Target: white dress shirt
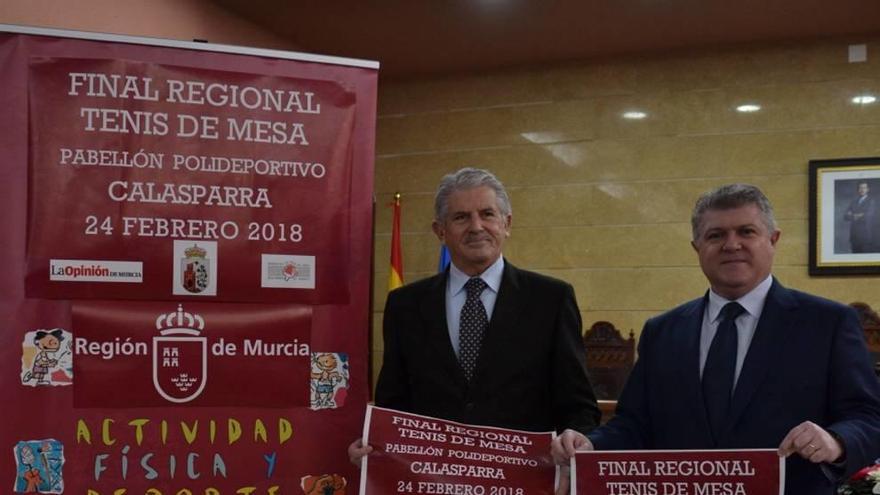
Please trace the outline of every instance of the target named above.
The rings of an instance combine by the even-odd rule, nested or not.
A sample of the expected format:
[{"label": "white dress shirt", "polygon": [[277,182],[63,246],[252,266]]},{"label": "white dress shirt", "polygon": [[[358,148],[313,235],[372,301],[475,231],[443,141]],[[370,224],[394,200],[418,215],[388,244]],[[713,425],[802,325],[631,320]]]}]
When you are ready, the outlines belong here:
[{"label": "white dress shirt", "polygon": [[[446,316],[450,340],[456,355],[459,356],[460,318],[461,312],[467,297],[464,285],[471,277],[457,268],[454,263],[450,263],[449,268],[450,273],[447,280],[445,300]],[[478,276],[487,284],[487,288],[482,291],[480,298],[486,310],[487,318],[491,320],[501,281],[504,265],[503,255],[499,258],[483,272]]]},{"label": "white dress shirt", "polygon": [[[735,321],[737,329],[737,353],[734,383],[735,387],[743,365],[747,352],[754,335],[758,321],[761,315],[767,295],[772,285],[772,276],[769,276],[748,293],[736,300],[745,310]],[[703,318],[700,340],[700,371],[701,379],[710,346],[719,326],[721,309],[730,301],[710,289],[708,301]]]}]

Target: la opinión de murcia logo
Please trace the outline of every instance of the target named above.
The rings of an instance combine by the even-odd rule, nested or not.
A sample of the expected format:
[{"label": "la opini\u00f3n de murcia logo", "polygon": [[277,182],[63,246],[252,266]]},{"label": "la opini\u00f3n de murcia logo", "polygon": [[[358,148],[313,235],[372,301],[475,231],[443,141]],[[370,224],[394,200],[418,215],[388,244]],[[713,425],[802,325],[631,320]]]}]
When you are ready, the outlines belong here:
[{"label": "la opini\u00f3n de murcia logo", "polygon": [[177,312],[158,315],[155,325],[161,336],[153,337],[153,383],[158,393],[169,402],[182,403],[191,401],[198,397],[205,388],[207,381],[207,358],[208,354],[207,339],[199,335],[206,323],[200,315],[184,312],[182,305],[178,305]]},{"label": "la opini\u00f3n de murcia logo", "polygon": [[49,280],[60,282],[104,282],[143,283],[143,263],[138,261],[86,260],[58,259],[51,259],[49,266]]}]

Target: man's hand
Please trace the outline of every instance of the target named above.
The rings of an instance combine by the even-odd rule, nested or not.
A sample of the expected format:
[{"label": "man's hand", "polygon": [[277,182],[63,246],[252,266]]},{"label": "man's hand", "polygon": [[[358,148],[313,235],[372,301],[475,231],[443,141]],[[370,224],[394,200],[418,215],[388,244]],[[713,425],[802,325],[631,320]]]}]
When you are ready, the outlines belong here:
[{"label": "man's hand", "polygon": [[563,466],[568,466],[570,458],[574,455],[576,450],[593,450],[593,446],[589,439],[581,433],[571,429],[565,429],[562,434],[554,438],[551,444],[551,454],[556,464]]},{"label": "man's hand", "polygon": [[359,438],[350,444],[348,448],[348,455],[351,463],[360,468],[363,457],[370,454],[374,449],[369,445],[364,445],[361,438]]},{"label": "man's hand", "polygon": [[570,495],[570,469],[567,465],[560,468],[560,474],[559,485],[555,492],[555,495]]},{"label": "man's hand", "polygon": [[844,456],[844,449],[842,444],[826,430],[811,421],[805,421],[791,430],[782,441],[778,449],[778,454],[782,457],[786,457],[792,453],[796,453],[813,463],[832,463],[839,462]]}]

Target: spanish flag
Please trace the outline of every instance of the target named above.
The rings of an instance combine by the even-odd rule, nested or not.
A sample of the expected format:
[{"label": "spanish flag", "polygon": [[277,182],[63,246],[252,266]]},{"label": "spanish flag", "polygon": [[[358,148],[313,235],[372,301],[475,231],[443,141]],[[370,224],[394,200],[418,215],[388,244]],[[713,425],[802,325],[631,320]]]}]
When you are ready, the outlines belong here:
[{"label": "spanish flag", "polygon": [[400,233],[400,193],[395,193],[392,205],[393,213],[391,246],[390,267],[388,290],[390,291],[403,285],[403,266]]},{"label": "spanish flag", "polygon": [[444,272],[450,264],[451,260],[450,254],[446,245],[445,244],[441,246],[441,250],[438,265],[438,272]]}]

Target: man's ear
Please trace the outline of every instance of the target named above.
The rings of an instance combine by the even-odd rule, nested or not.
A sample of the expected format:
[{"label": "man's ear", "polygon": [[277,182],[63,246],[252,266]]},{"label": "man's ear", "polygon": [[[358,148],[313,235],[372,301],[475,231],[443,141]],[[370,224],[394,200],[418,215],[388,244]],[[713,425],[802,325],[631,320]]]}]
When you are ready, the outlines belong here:
[{"label": "man's ear", "polygon": [[690,243],[695,252],[699,253],[699,249],[696,242],[692,240]]},{"label": "man's ear", "polygon": [[781,232],[780,230],[776,230],[771,234],[770,239],[771,245],[775,247],[778,241],[781,236]]},{"label": "man's ear", "polygon": [[445,242],[445,231],[443,225],[436,220],[432,221],[432,229],[437,237],[441,242]]},{"label": "man's ear", "polygon": [[506,237],[510,237],[511,233],[512,219],[512,214],[508,214],[505,218],[505,235]]}]

